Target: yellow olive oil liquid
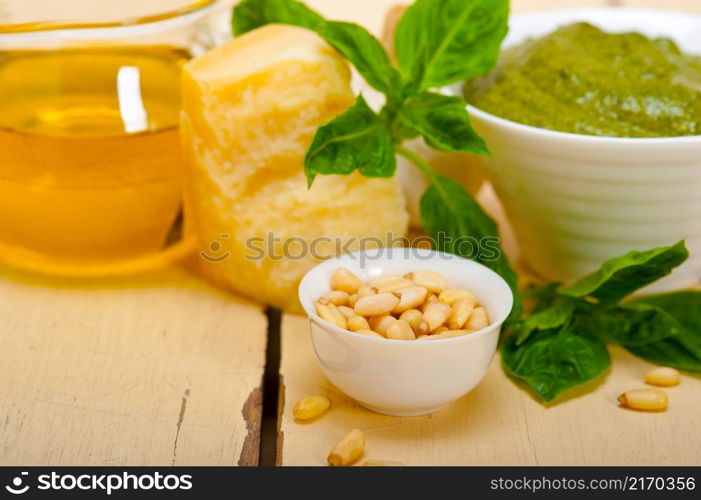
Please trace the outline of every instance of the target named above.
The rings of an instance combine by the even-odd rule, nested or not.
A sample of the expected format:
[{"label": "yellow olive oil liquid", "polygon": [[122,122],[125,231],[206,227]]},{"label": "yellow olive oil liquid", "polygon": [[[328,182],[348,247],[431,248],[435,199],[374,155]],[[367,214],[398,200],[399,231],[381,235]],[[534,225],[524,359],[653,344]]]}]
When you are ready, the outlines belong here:
[{"label": "yellow olive oil liquid", "polygon": [[180,208],[181,194],[178,120],[180,101],[180,68],[189,56],[185,52],[164,47],[125,47],[43,51],[0,52],[0,257],[15,262],[20,255],[52,263],[107,263],[128,260],[162,249]]}]

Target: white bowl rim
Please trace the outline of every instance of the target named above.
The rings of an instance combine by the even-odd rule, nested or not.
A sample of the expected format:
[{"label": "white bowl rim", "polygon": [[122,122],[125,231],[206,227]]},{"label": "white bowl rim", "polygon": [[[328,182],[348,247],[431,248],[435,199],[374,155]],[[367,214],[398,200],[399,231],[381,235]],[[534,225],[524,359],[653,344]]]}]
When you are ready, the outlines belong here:
[{"label": "white bowl rim", "polygon": [[[373,337],[360,334],[336,326],[321,318],[314,309],[309,309],[302,299],[301,294],[302,289],[311,279],[312,274],[320,268],[330,266],[334,262],[354,255],[358,256],[369,250],[363,250],[344,254],[325,261],[318,264],[307,272],[300,283],[298,290],[300,302],[309,319],[337,334],[348,336],[364,341],[387,344],[395,343],[407,346],[413,345],[426,346],[465,342],[475,338],[484,336],[496,330],[498,332],[512,311],[514,303],[514,296],[508,283],[496,272],[479,262],[449,253],[431,249],[414,249],[420,251],[430,253],[434,255],[441,255],[465,261],[470,264],[484,268],[501,282],[504,290],[508,292],[509,303],[507,308],[507,312],[483,329],[458,337],[428,341],[412,341]],[[378,249],[372,249],[375,253]]]},{"label": "white bowl rim", "polygon": [[[643,138],[619,137],[598,136],[557,131],[524,124],[496,116],[469,104],[467,105],[469,113],[487,121],[491,121],[500,126],[512,129],[512,131],[541,137],[545,139],[569,141],[576,141],[584,145],[588,144],[595,145],[618,145],[627,144],[659,146],[669,144],[701,144],[701,135]],[[530,19],[559,13],[575,15],[585,13],[608,13],[614,11],[653,16],[676,14],[682,14],[688,18],[695,18],[701,24],[701,15],[697,15],[670,10],[643,8],[615,7],[593,7],[591,8],[571,8],[553,9],[514,15],[513,18],[522,19]],[[462,94],[463,82],[454,88]]]}]

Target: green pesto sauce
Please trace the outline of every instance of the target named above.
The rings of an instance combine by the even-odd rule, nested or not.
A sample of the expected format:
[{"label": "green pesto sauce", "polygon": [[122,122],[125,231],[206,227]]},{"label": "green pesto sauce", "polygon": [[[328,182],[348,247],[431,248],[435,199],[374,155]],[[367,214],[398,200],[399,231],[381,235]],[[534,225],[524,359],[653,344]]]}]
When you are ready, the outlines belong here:
[{"label": "green pesto sauce", "polygon": [[701,135],[701,57],[683,54],[671,39],[649,39],[637,33],[608,34],[589,24],[579,23],[563,27],[542,38],[530,40],[504,51],[498,68],[493,73],[466,84],[465,91],[467,100],[478,108],[500,117],[524,124],[558,131],[589,135],[620,137],[663,137]]}]

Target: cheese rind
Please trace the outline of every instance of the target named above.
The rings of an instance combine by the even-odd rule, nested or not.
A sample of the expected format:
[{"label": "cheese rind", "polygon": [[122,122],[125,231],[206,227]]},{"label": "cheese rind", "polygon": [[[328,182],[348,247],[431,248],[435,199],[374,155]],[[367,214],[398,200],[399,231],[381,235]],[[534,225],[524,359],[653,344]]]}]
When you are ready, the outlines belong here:
[{"label": "cheese rind", "polygon": [[300,28],[270,25],[238,38],[187,64],[184,73],[181,132],[186,156],[186,186],[185,205],[187,230],[196,233],[202,250],[201,259],[204,274],[218,284],[255,300],[285,309],[298,309],[297,286],[304,274],[321,259],[335,255],[337,246],[352,242],[344,250],[358,250],[369,237],[387,241],[388,235],[397,238],[406,234],[408,223],[405,200],[395,179],[368,179],[356,173],[348,176],[319,176],[310,190],[303,171],[304,155],[316,129],[350,107],[354,100],[350,85],[350,70],[339,55],[316,35]]}]

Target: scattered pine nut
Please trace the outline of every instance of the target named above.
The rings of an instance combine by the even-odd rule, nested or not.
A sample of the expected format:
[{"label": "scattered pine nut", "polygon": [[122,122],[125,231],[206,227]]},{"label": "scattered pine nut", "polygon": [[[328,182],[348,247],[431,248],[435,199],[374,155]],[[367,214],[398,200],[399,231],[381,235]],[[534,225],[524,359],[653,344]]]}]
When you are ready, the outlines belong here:
[{"label": "scattered pine nut", "polygon": [[645,376],[646,383],[657,386],[670,387],[678,385],[680,382],[680,373],[676,369],[668,367],[658,367],[648,372]]},{"label": "scattered pine nut", "polygon": [[647,411],[661,411],[666,409],[668,405],[668,399],[667,395],[664,391],[657,389],[651,389],[647,388],[628,391],[618,397],[618,401],[623,406],[631,409]]},{"label": "scattered pine nut", "polygon": [[313,396],[304,398],[296,403],[293,409],[293,414],[296,419],[302,421],[311,420],[316,418],[328,410],[331,405],[330,399],[320,396]]},{"label": "scattered pine nut", "polygon": [[345,466],[350,465],[359,459],[364,452],[366,444],[364,433],[358,429],[353,429],[333,448],[328,456],[328,463],[332,466]]},{"label": "scattered pine nut", "polygon": [[361,280],[354,274],[346,268],[339,268],[332,273],[331,280],[331,289],[336,290],[343,291],[349,294],[356,293],[363,284]]}]

